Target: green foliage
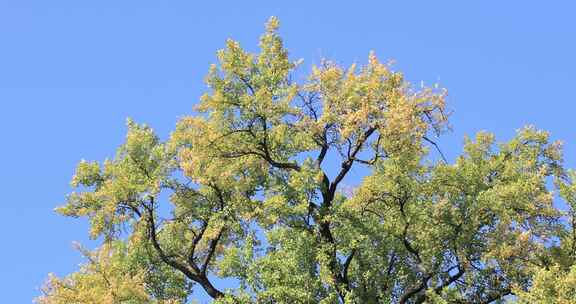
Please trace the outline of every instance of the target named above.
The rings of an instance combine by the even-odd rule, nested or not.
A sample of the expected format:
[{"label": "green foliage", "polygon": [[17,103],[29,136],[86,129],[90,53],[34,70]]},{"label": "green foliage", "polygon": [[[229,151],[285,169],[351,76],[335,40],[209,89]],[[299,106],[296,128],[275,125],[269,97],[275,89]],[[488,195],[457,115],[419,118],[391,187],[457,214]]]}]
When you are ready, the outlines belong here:
[{"label": "green foliage", "polygon": [[525,304],[545,304],[549,303],[566,304],[574,303],[576,298],[576,266],[573,266],[569,269],[563,269],[556,265],[548,269],[537,269],[534,275],[531,288],[527,291],[521,290],[517,290],[518,298],[518,303]]},{"label": "green foliage", "polygon": [[181,273],[174,272],[171,268],[160,261],[154,259],[148,254],[149,250],[136,246],[129,246],[120,241],[105,244],[100,248],[92,252],[77,246],[88,261],[79,271],[61,279],[51,274],[42,290],[45,295],[36,299],[39,304],[100,303],[124,303],[128,304],[147,303],[165,304],[182,303],[191,291],[191,285]]},{"label": "green foliage", "polygon": [[[431,139],[447,130],[446,91],[435,87],[416,89],[370,52],[366,66],[343,68],[328,60],[313,68],[309,78],[300,82],[294,81],[299,63],[291,61],[277,32],[279,21],[273,17],[268,23],[257,54],[246,52],[236,41],[228,40],[225,48],[217,53],[219,63],[211,66],[206,81],[210,89],[197,106],[198,115],[181,118],[167,142],[159,139],[151,128],[128,121],[128,136],[115,157],[102,163],[81,161],[71,183],[77,189],[57,211],[63,215],[90,219],[92,238],[104,237],[104,246],[93,253],[86,253],[90,261],[80,271],[60,280],[52,276],[39,303],[184,303],[192,295],[191,283],[205,290],[218,303],[500,303],[505,301],[525,303],[574,303],[576,191],[576,173],[564,169],[560,143],[550,141],[548,133],[532,127],[521,128],[510,142],[497,143],[493,134],[482,132],[465,142],[464,154],[451,163],[435,160],[436,145]],[[369,171],[355,191],[341,191],[349,172],[359,166]],[[212,284],[211,275],[238,280],[238,286],[224,290]],[[568,204],[566,211],[555,206],[555,189]],[[169,210],[169,217],[158,210]]]}]

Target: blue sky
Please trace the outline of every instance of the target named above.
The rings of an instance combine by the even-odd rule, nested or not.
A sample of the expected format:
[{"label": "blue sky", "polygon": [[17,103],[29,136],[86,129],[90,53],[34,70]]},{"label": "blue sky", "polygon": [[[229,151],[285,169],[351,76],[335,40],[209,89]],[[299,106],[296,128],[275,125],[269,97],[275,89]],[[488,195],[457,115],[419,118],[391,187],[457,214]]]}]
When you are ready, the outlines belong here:
[{"label": "blue sky", "polygon": [[293,59],[305,58],[304,71],[324,57],[346,64],[365,61],[371,49],[383,60],[393,59],[397,70],[403,70],[407,78],[416,83],[438,83],[448,88],[453,130],[438,141],[450,160],[462,151],[463,136],[482,130],[494,131],[500,140],[509,139],[517,128],[530,123],[550,131],[553,138],[565,141],[566,165],[576,168],[576,135],[574,129],[576,74],[576,2],[566,1],[357,1],[353,4],[335,1],[282,1],[280,5],[267,1],[55,1],[0,0],[0,133],[2,140],[0,151],[2,201],[0,205],[0,283],[3,303],[30,303],[49,271],[61,275],[74,271],[82,259],[70,244],[76,240],[93,247],[97,243],[87,240],[87,221],[60,217],[52,210],[64,201],[75,165],[80,159],[101,160],[112,155],[124,137],[126,116],[150,125],[165,139],[181,115],[191,114],[193,105],[206,89],[203,79],[210,63],[215,62],[215,51],[223,47],[226,37],[234,38],[249,50],[255,50],[264,22],[272,15],[280,16],[282,34]]}]

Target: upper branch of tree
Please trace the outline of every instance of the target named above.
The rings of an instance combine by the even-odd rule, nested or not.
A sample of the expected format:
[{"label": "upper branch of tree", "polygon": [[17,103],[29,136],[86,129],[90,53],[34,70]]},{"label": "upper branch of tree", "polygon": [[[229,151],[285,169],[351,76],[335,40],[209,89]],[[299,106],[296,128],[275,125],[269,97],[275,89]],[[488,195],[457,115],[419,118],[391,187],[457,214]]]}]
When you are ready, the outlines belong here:
[{"label": "upper branch of tree", "polygon": [[[363,148],[365,143],[372,134],[376,131],[377,127],[370,127],[361,136],[356,143],[354,148],[348,153],[348,157],[341,165],[341,170],[334,180],[330,185],[329,192],[329,197],[331,201],[336,191],[339,184],[344,178],[351,168],[355,160],[356,156]],[[325,202],[329,204],[332,202]]]}]

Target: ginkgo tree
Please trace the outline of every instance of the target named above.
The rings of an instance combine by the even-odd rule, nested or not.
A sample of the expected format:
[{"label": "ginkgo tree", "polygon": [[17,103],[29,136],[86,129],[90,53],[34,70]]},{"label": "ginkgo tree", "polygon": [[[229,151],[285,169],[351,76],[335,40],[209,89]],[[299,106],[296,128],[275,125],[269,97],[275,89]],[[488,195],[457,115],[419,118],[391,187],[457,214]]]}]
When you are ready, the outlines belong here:
[{"label": "ginkgo tree", "polygon": [[[365,65],[345,68],[325,59],[305,78],[297,71],[300,61],[292,61],[278,34],[278,20],[271,17],[260,40],[258,54],[245,51],[236,41],[228,40],[224,49],[217,52],[218,63],[211,66],[206,80],[209,90],[196,106],[197,115],[181,118],[168,140],[162,142],[150,127],[129,120],[127,138],[114,157],[103,162],[81,161],[71,182],[75,190],[56,211],[63,215],[90,219],[90,237],[103,240],[102,246],[93,252],[82,250],[88,261],[79,271],[64,278],[50,276],[37,303],[188,303],[201,288],[218,303],[575,303],[576,211],[576,174],[564,168],[560,143],[551,141],[547,133],[532,127],[521,128],[510,142],[497,143],[493,134],[483,132],[465,141],[464,153],[452,163],[445,161],[434,139],[448,129],[444,89],[413,86],[371,52]],[[344,191],[344,181],[355,167],[366,173],[360,185],[352,191]],[[224,287],[213,282],[215,277],[230,279]]]}]

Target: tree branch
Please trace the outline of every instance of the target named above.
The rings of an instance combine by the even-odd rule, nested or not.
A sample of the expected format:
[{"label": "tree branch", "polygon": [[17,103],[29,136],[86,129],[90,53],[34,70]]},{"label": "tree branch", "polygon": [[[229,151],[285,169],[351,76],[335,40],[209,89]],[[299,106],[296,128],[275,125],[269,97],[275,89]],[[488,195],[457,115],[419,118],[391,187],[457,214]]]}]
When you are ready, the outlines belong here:
[{"label": "tree branch", "polygon": [[150,206],[143,205],[147,212],[146,218],[148,225],[149,238],[155,251],[158,253],[162,261],[173,268],[178,270],[190,279],[200,284],[207,293],[214,299],[219,298],[224,296],[224,293],[214,287],[205,275],[199,274],[197,268],[192,262],[191,269],[185,264],[170,256],[168,256],[162,248],[157,238],[157,234],[154,217],[154,211],[153,207],[154,203],[154,198],[150,197]]},{"label": "tree branch", "polygon": [[206,272],[209,264],[216,250],[217,245],[223,234],[225,228],[221,228],[216,238],[211,240],[210,239],[209,249],[208,253],[202,266],[200,271],[202,275],[206,275]]},{"label": "tree branch", "polygon": [[343,179],[349,171],[353,164],[357,154],[361,151],[365,143],[372,134],[376,131],[376,127],[371,127],[365,131],[361,138],[359,138],[354,149],[350,152],[348,158],[341,165],[342,169],[341,170],[333,182],[331,183],[329,191],[331,198],[332,198],[336,190],[338,185]]},{"label": "tree branch", "polygon": [[446,162],[447,164],[447,160],[443,153],[440,149],[437,143],[428,138],[429,137],[423,136],[422,138],[426,141],[433,145],[439,153],[441,157],[445,164]]}]

